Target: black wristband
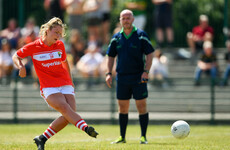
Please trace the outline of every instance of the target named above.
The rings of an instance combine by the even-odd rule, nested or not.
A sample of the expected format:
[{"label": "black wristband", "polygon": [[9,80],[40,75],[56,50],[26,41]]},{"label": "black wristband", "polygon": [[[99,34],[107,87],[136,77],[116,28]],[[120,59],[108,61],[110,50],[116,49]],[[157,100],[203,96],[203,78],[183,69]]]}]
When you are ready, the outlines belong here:
[{"label": "black wristband", "polygon": [[106,75],[113,75],[111,74],[113,73],[109,72],[104,75],[108,76]]},{"label": "black wristband", "polygon": [[148,75],[149,71],[150,70],[144,70],[144,73],[145,71]]}]

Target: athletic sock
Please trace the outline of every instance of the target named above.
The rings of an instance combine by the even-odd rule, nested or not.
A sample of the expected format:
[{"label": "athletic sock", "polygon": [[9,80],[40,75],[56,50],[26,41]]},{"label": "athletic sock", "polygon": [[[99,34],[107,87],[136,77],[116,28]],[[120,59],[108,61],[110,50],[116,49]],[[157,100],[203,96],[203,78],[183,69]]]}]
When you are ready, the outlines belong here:
[{"label": "athletic sock", "polygon": [[141,128],[141,136],[142,136],[146,137],[146,133],[149,120],[149,114],[147,113],[145,114],[139,115],[139,121]]},{"label": "athletic sock", "polygon": [[128,122],[128,114],[121,114],[120,112],[119,117],[120,131],[120,135],[121,135],[124,140],[125,138],[126,130]]},{"label": "athletic sock", "polygon": [[39,138],[45,142],[47,141],[45,140],[47,140],[57,133],[54,129],[51,128],[51,126],[49,126],[42,135],[39,136]]},{"label": "athletic sock", "polygon": [[75,126],[84,131],[86,131],[88,126],[84,120],[82,119],[80,119],[80,120],[76,122]]}]

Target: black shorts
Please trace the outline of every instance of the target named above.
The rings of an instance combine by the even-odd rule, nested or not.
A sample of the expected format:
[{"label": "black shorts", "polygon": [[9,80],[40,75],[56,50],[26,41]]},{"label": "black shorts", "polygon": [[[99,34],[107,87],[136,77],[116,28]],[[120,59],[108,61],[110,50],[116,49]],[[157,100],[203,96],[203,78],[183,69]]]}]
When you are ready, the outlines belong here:
[{"label": "black shorts", "polygon": [[97,26],[101,24],[102,23],[102,19],[100,18],[95,18],[97,17],[93,18],[88,18],[87,21],[87,25],[90,26]]},{"label": "black shorts", "polygon": [[106,21],[110,21],[110,13],[103,13],[103,16],[102,21],[105,22]]},{"label": "black shorts", "polygon": [[154,13],[155,13],[155,26],[158,28],[165,28],[172,27],[172,6],[169,4],[165,4],[167,3],[160,5],[162,6],[157,6]]},{"label": "black shorts", "polygon": [[196,43],[195,41],[195,46],[196,50],[202,50],[203,48],[203,43],[205,42],[201,41],[197,41]]},{"label": "black shorts", "polygon": [[156,15],[155,22],[156,27],[159,28],[167,28],[172,27],[172,15],[170,14],[164,14],[166,13],[162,14]]},{"label": "black shorts", "polygon": [[140,100],[148,97],[147,83],[142,83],[130,84],[126,84],[117,82],[117,88],[116,86],[117,92],[117,99],[122,100],[128,100],[132,98],[132,95],[135,100]]}]

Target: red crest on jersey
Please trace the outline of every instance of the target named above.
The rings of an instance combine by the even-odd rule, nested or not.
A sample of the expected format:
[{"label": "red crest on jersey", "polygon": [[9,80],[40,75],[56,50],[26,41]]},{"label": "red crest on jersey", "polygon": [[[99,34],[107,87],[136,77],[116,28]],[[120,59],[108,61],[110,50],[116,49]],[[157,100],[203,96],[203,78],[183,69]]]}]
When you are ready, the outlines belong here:
[{"label": "red crest on jersey", "polygon": [[55,58],[54,57],[52,53],[49,54],[51,59]]}]

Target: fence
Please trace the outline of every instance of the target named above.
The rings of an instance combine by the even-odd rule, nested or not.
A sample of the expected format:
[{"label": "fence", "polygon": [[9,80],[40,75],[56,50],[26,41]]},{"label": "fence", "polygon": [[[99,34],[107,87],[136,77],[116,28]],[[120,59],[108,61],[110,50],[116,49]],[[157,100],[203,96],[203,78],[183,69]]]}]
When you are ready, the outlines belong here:
[{"label": "fence", "polygon": [[[214,86],[209,80],[204,80],[202,86],[197,87],[193,85],[193,79],[189,78],[173,78],[168,86],[161,86],[154,84],[151,80],[148,85],[149,92],[148,103],[148,109],[150,118],[150,122],[167,121],[181,119],[195,121],[205,121],[209,123],[228,122],[230,118],[230,106],[229,93],[230,87],[223,88],[218,86]],[[28,78],[24,79],[17,79],[11,79],[11,83],[6,85],[2,84],[0,88],[0,120],[2,123],[7,122],[12,122],[14,123],[26,121],[43,121],[56,118],[60,114],[49,108],[40,96],[39,89],[33,87],[33,80]],[[90,79],[75,78],[74,81],[76,84],[76,97],[77,111],[87,120],[91,120],[98,121],[98,123],[106,122],[111,123],[115,123],[117,120],[117,108],[115,92],[115,88],[110,89],[106,87],[105,83],[103,78],[94,79]],[[134,100],[131,100],[129,118],[132,120],[137,120],[138,116],[136,112],[135,104]]]}]

